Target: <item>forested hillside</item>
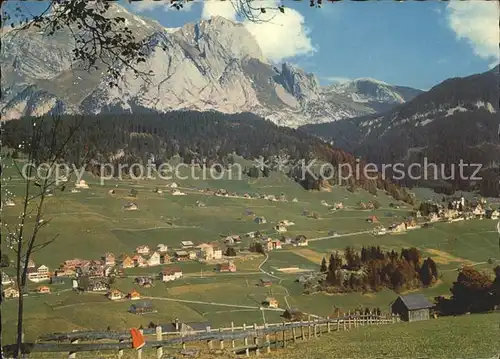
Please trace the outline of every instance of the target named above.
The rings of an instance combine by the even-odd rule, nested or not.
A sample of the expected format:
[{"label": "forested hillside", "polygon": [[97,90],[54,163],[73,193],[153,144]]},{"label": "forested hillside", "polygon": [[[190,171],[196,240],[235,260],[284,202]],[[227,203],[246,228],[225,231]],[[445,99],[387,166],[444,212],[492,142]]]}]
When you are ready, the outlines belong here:
[{"label": "forested hillside", "polygon": [[[335,169],[342,163],[349,163],[355,169],[357,159],[347,152],[334,148],[315,137],[299,130],[278,126],[251,113],[244,113],[233,115],[211,112],[182,111],[164,114],[130,115],[106,115],[79,117],[65,116],[58,129],[57,141],[64,141],[73,126],[78,125],[78,128],[67,145],[65,153],[61,155],[61,160],[79,165],[85,160],[91,171],[97,169],[101,163],[111,163],[117,167],[121,164],[146,163],[154,155],[156,166],[178,155],[184,163],[230,164],[234,154],[249,159],[262,157],[266,160],[280,156],[289,158],[288,175],[298,181],[306,189],[321,189],[326,179],[318,175],[319,179],[309,175],[303,178],[297,168],[302,161],[316,160],[331,163]],[[386,190],[395,198],[411,202],[414,198],[404,189],[400,188],[381,178],[376,180],[366,178],[363,172],[357,177],[353,177],[341,184],[347,186],[353,191],[357,188],[362,188],[374,194],[379,189]],[[17,148],[22,141],[28,142],[32,126],[32,118],[25,118],[18,121],[10,121],[4,124],[4,144],[12,148]],[[49,118],[44,118],[43,123],[46,132],[51,130],[53,121]],[[267,171],[248,171],[250,176],[268,175]],[[47,151],[50,144],[46,143],[41,150]],[[339,184],[330,179],[329,184]],[[48,135],[43,137],[52,138]]]}]

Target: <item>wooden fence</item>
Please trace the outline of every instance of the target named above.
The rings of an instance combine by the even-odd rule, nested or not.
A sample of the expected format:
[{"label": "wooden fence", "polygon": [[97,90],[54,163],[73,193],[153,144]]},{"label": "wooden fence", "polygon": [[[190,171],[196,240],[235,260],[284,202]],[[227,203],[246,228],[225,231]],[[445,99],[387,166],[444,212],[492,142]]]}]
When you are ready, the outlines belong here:
[{"label": "wooden fence", "polygon": [[[318,319],[312,320],[310,316],[308,320],[257,325],[258,324],[226,327],[214,329],[209,327],[203,330],[184,332],[163,332],[161,325],[154,328],[141,330],[145,337],[146,343],[144,347],[136,351],[138,359],[143,359],[143,350],[150,349],[156,352],[156,358],[163,358],[163,349],[177,347],[186,350],[186,344],[193,343],[206,342],[208,351],[219,350],[226,350],[237,353],[245,353],[248,357],[251,351],[258,355],[263,348],[268,354],[271,350],[271,343],[284,348],[289,341],[295,342],[299,339],[306,340],[312,337],[317,337],[322,333],[329,333],[335,331],[348,330],[369,325],[380,325],[396,323],[400,321],[399,316],[393,315],[349,315],[333,318]],[[44,335],[35,343],[25,343],[23,351],[27,353],[43,352],[64,353],[69,353],[68,358],[76,358],[77,352],[115,351],[120,359],[123,355],[125,349],[132,349],[131,337],[129,332],[71,332]],[[236,341],[242,341],[243,345],[236,346]],[[275,340],[271,342],[270,336],[275,336]]]}]

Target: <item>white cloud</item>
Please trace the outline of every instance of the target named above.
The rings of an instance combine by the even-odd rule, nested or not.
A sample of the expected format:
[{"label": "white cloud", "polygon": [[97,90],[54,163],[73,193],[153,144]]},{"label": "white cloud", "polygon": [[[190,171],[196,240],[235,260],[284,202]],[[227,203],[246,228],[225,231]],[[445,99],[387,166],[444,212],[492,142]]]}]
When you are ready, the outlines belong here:
[{"label": "white cloud", "polygon": [[482,58],[498,62],[499,60],[499,47],[500,37],[498,25],[499,25],[498,15],[499,11],[499,3],[496,1],[450,1],[447,6],[447,19],[449,27],[456,33],[457,39],[464,39],[470,43],[476,55]]},{"label": "white cloud", "polygon": [[183,8],[179,10],[172,8],[170,1],[162,1],[145,0],[141,1],[135,1],[131,2],[132,9],[138,13],[150,12],[160,10],[166,12],[170,10],[183,11],[190,11],[192,6],[192,2],[188,2],[183,4]]},{"label": "white cloud", "polygon": [[[315,49],[311,41],[309,29],[305,25],[305,21],[303,16],[297,11],[290,8],[286,8],[284,13],[274,10],[281,2],[274,0],[263,0],[258,3],[260,7],[269,8],[266,14],[260,14],[258,9],[252,13],[255,16],[259,16],[259,22],[253,22],[246,19],[241,21],[247,29],[256,39],[265,57],[274,62],[279,62],[285,59],[300,55],[309,55],[313,53]],[[237,11],[233,6],[231,1],[206,1],[203,6],[202,18],[206,19],[218,15],[234,21],[240,20]]]},{"label": "white cloud", "polygon": [[335,84],[342,84],[351,81],[351,79],[346,77],[338,77],[333,76],[329,77],[322,77],[321,79],[328,83]]}]

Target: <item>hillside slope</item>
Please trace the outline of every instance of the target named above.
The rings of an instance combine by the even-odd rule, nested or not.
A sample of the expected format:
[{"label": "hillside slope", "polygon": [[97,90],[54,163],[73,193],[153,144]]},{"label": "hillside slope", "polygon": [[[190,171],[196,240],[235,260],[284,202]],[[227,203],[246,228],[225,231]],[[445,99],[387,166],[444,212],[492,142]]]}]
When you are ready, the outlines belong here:
[{"label": "hillside slope", "polygon": [[[494,185],[489,176],[493,173],[498,175],[498,162],[500,158],[500,145],[498,141],[499,81],[499,66],[487,72],[466,77],[449,79],[410,101],[395,108],[382,115],[373,115],[317,125],[307,125],[302,128],[328,141],[333,141],[335,146],[363,157],[368,161],[380,164],[421,162],[426,157],[429,163],[443,164],[449,170],[453,164],[459,165],[460,160],[468,164],[481,164],[483,172],[489,180],[482,183],[483,190],[493,196],[498,196],[498,185]],[[455,184],[460,187],[469,186],[471,182],[456,180]],[[464,171],[468,177],[474,169],[469,168]]]}]

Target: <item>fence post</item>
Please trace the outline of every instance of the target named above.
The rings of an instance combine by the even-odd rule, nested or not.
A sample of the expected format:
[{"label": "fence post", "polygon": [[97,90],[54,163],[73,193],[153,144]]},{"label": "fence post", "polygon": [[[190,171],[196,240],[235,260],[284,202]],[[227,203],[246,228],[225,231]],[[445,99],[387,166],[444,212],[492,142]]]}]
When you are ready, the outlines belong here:
[{"label": "fence post", "polygon": [[256,356],[258,356],[260,355],[259,342],[257,332],[257,325],[255,322],[253,326],[255,334],[254,335],[254,343],[256,347],[256,352],[255,350]]},{"label": "fence post", "polygon": [[[156,340],[158,341],[162,341],[163,337],[162,331],[162,327],[159,325],[157,326],[156,327]],[[161,359],[163,355],[163,348],[160,343],[160,345],[156,351],[157,355],[157,359]]]},{"label": "fence post", "polygon": [[[231,322],[231,332],[234,333],[234,322]],[[236,340],[232,339],[231,344],[232,348],[235,348],[235,341]]]},{"label": "fence post", "polygon": [[266,352],[269,353],[271,352],[270,341],[270,337],[269,332],[267,332],[268,325],[266,322],[264,325],[265,330],[266,328],[266,333],[265,338],[267,349],[266,347]]},{"label": "fence post", "polygon": [[327,317],[327,333],[330,333],[331,331],[331,326],[330,317]]},{"label": "fence post", "polygon": [[221,334],[221,338],[219,342],[219,346],[222,351],[224,348],[224,340],[222,338],[222,328],[219,328],[219,334]]},{"label": "fence post", "polygon": [[317,322],[319,320],[315,319],[314,321],[313,328],[314,332],[314,336],[317,337],[318,335],[317,331],[318,327]]},{"label": "fence post", "polygon": [[304,327],[305,324],[303,322],[301,318],[300,324],[301,336],[301,340],[305,340]]},{"label": "fence post", "polygon": [[[210,352],[213,348],[213,344],[211,339],[208,339],[207,342],[208,349]],[[211,332],[211,330],[210,326],[207,326],[206,328],[206,332],[209,333]]]},{"label": "fence post", "polygon": [[186,344],[183,339],[185,334],[183,331],[181,334],[182,346],[183,351],[185,348],[186,350]]},{"label": "fence post", "polygon": [[340,331],[340,313],[337,317],[337,331]]},{"label": "fence post", "polygon": [[[124,353],[123,349],[119,349],[118,352],[118,359],[121,359],[122,358]],[[120,339],[119,342],[120,343],[121,343],[125,340]]]},{"label": "fence post", "polygon": [[343,320],[342,319],[343,323],[343,330],[345,331],[347,330],[346,325],[346,319],[345,319],[346,317],[344,313]]},{"label": "fence post", "polygon": [[283,337],[283,348],[286,348],[286,324],[287,323],[283,322],[283,333],[282,331]]},{"label": "fence post", "polygon": [[350,330],[352,325],[351,312],[349,309],[348,314],[348,329]]},{"label": "fence post", "polygon": [[[76,352],[70,352],[68,357],[69,359],[73,359],[76,358]],[[72,342],[71,340],[71,344],[78,344],[78,340],[73,340]]]},{"label": "fence post", "polygon": [[[248,346],[247,348],[248,344],[248,338],[246,335],[244,338],[244,343],[245,347],[247,347],[245,350],[245,353],[248,358],[249,355],[249,351]],[[243,331],[246,332],[246,323],[244,323],[243,326]]]},{"label": "fence post", "polygon": [[[296,327],[294,326],[292,328],[292,337],[294,344],[296,341]],[[294,325],[294,324],[293,322],[292,325]]]},{"label": "fence post", "polygon": [[394,312],[392,315],[392,322],[393,324],[396,323],[396,320]]},{"label": "fence post", "polygon": [[[143,349],[141,348],[137,350],[137,355],[138,359],[142,359],[142,355]],[[139,331],[141,334],[142,336],[143,334],[143,329],[139,329]]]},{"label": "fence post", "polygon": [[308,339],[312,338],[311,337],[311,315],[308,315]]}]

